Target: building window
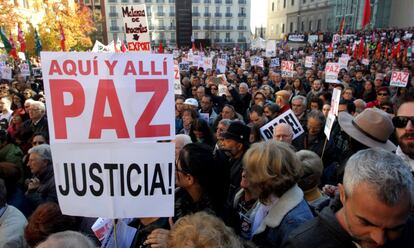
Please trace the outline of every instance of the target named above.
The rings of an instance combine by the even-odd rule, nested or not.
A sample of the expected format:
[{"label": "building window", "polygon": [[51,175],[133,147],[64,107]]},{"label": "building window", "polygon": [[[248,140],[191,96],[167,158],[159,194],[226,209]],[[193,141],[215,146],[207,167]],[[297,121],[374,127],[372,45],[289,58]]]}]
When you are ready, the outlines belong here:
[{"label": "building window", "polygon": [[116,6],[110,6],[110,13],[116,13]]},{"label": "building window", "polygon": [[304,32],[304,21],[302,21],[301,24],[301,31]]},{"label": "building window", "polygon": [[293,31],[293,22],[290,22],[290,33],[294,32]]},{"label": "building window", "polygon": [[216,13],[220,13],[220,7],[218,6],[216,6]]},{"label": "building window", "polygon": [[241,14],[245,14],[245,8],[243,7],[242,6],[240,10]]},{"label": "building window", "polygon": [[291,5],[294,6],[295,2],[294,4],[294,0],[291,0]]},{"label": "building window", "polygon": [[226,39],[230,39],[230,33],[228,32],[226,32]]},{"label": "building window", "polygon": [[111,27],[117,27],[117,20],[116,19],[112,19],[111,22]]},{"label": "building window", "polygon": [[207,5],[205,8],[205,13],[209,13],[209,7]]},{"label": "building window", "polygon": [[283,22],[282,27],[282,33],[285,33],[285,24]]},{"label": "building window", "polygon": [[230,21],[231,20],[226,20],[226,25],[227,27],[231,26]]},{"label": "building window", "polygon": [[274,2],[272,2],[272,12],[274,12]]},{"label": "building window", "polygon": [[226,7],[226,13],[231,13],[230,7]]},{"label": "building window", "polygon": [[288,0],[284,0],[283,7],[284,8],[286,8],[286,1]]},{"label": "building window", "polygon": [[199,23],[198,19],[193,19],[193,26],[198,26],[199,24]]},{"label": "building window", "polygon": [[303,0],[303,4],[306,4],[306,0]]},{"label": "building window", "polygon": [[244,20],[242,19],[240,20],[239,21],[239,26],[244,26]]},{"label": "building window", "polygon": [[175,40],[175,34],[176,36],[175,32],[172,32],[171,35],[171,39],[174,40]]},{"label": "building window", "polygon": [[320,31],[321,29],[321,19],[318,19],[317,24],[317,31]]},{"label": "building window", "polygon": [[216,39],[219,39],[220,37],[219,33],[217,33],[219,32],[215,33]]},{"label": "building window", "polygon": [[308,30],[311,31],[312,31],[312,21],[309,21],[309,26]]},{"label": "building window", "polygon": [[163,10],[163,6],[162,5],[157,7],[159,8],[157,9],[158,11],[158,13],[163,13],[164,11]]},{"label": "building window", "polygon": [[220,25],[220,20],[216,20],[216,24],[215,22],[216,26],[218,26]]},{"label": "building window", "polygon": [[194,6],[193,9],[193,13],[198,13],[198,6]]}]

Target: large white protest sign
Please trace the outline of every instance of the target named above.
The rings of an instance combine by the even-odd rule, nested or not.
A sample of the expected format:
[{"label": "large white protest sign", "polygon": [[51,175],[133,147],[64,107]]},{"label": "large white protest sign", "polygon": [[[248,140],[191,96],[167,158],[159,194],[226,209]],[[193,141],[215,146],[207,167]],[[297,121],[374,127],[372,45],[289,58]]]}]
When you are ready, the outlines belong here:
[{"label": "large white protest sign", "polygon": [[333,115],[338,116],[338,112],[339,104],[341,96],[341,90],[337,89],[339,88],[334,88],[332,95],[331,102],[331,106],[330,113],[335,114]]},{"label": "large white protest sign", "polygon": [[[42,69],[46,96],[51,98],[47,103],[49,125],[51,141],[61,142],[65,143],[69,139],[73,142],[84,142],[91,143],[111,141],[115,139],[132,140],[151,139],[155,140],[164,139],[172,139],[175,132],[174,124],[169,123],[174,119],[174,109],[170,110],[170,104],[174,102],[174,86],[173,63],[171,54],[163,54],[121,53],[53,53],[43,52],[42,57]],[[150,109],[146,105],[151,105]]]},{"label": "large white protest sign", "polygon": [[180,78],[180,72],[179,70],[178,61],[174,60],[174,94],[177,95],[181,95],[182,93],[181,83]]},{"label": "large white protest sign", "polygon": [[46,100],[50,140],[53,158],[56,187],[60,206],[64,214],[82,216],[115,218],[161,216],[172,216],[174,200],[174,145],[170,143],[156,143],[157,140],[171,140],[175,138],[174,111],[174,84],[172,54],[122,53],[63,53],[41,52],[41,58]]},{"label": "large white protest sign", "polygon": [[409,74],[408,72],[396,71],[392,71],[390,83],[390,86],[402,87],[406,87],[408,82]]},{"label": "large white protest sign", "polygon": [[279,67],[280,66],[280,62],[279,58],[274,58],[270,60],[272,61],[271,62],[269,66],[272,67]]},{"label": "large white protest sign", "polygon": [[338,63],[327,63],[325,69],[325,81],[329,83],[338,83],[338,79],[337,81],[339,70],[340,72],[340,68]]},{"label": "large white protest sign", "polygon": [[139,5],[131,5],[121,6],[121,11],[123,19],[124,25],[124,31],[126,35],[127,45],[128,51],[142,51],[149,52],[151,51],[151,47],[147,17],[147,14],[145,4]]},{"label": "large white protest sign", "polygon": [[260,130],[262,137],[266,140],[272,139],[273,135],[273,131],[276,126],[281,123],[285,123],[291,126],[293,130],[294,133],[293,138],[294,139],[301,135],[301,134],[305,132],[299,121],[291,109],[288,110],[262,127]]},{"label": "large white protest sign", "polygon": [[334,34],[332,40],[333,43],[336,44],[339,42],[340,42],[341,38],[339,34]]},{"label": "large white protest sign", "polygon": [[326,59],[333,59],[334,57],[334,56],[333,52],[326,52],[325,55]]},{"label": "large white protest sign", "polygon": [[293,77],[294,73],[294,62],[292,61],[282,61],[281,66],[282,77]]},{"label": "large white protest sign", "polygon": [[112,218],[170,216],[174,216],[174,143],[129,143],[122,145],[116,143],[98,144],[68,144],[56,143],[51,145],[56,186],[60,208],[64,214],[68,215]]},{"label": "large white protest sign", "polygon": [[267,41],[266,42],[266,49],[265,56],[268,57],[272,57],[276,56],[276,41],[274,40],[269,40]]},{"label": "large white protest sign", "polygon": [[216,68],[219,72],[220,73],[225,73],[226,69],[227,61],[228,60],[219,58],[217,60]]},{"label": "large white protest sign", "polygon": [[200,55],[193,55],[193,66],[196,67],[202,67],[203,63],[203,61]]},{"label": "large white protest sign", "polygon": [[305,67],[308,68],[312,68],[312,67],[314,63],[314,57],[312,56],[306,56],[305,59]]}]

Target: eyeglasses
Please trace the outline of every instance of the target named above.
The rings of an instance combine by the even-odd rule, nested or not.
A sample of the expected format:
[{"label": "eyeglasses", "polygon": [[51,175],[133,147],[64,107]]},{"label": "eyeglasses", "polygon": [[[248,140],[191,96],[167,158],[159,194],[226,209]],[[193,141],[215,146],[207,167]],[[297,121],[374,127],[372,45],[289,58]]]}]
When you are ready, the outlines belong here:
[{"label": "eyeglasses", "polygon": [[392,121],[394,125],[394,127],[399,128],[403,128],[407,126],[409,120],[410,122],[411,120],[412,125],[414,125],[414,116],[395,116],[397,117],[393,117]]}]

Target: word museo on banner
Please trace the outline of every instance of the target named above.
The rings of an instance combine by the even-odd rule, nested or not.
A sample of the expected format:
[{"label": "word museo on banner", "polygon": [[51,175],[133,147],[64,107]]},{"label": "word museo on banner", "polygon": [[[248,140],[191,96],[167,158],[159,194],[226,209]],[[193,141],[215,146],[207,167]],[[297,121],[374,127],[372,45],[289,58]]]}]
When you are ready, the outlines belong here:
[{"label": "word museo on banner", "polygon": [[[163,195],[171,195],[173,192],[173,167],[172,163],[168,163],[168,175],[163,174],[162,166],[159,162],[153,165],[147,164],[139,165],[135,163],[127,165],[120,163],[92,163],[88,166],[84,163],[77,165],[74,163],[63,163],[64,177],[64,185],[58,185],[59,192],[64,196],[68,195],[72,192],[78,196],[84,196],[89,192],[94,196],[101,196],[105,194],[112,196],[142,196],[151,196],[159,192]],[[109,176],[109,184],[103,181]],[[81,175],[75,171],[81,169]],[[149,174],[153,171],[152,175]]]}]

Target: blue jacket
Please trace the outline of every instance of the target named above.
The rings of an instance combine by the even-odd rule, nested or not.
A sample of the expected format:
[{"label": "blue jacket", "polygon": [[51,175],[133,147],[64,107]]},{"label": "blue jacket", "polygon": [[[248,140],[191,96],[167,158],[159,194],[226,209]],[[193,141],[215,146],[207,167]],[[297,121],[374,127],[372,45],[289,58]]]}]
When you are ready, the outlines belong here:
[{"label": "blue jacket", "polygon": [[281,245],[292,231],[302,224],[313,218],[312,212],[304,199],[302,190],[296,185],[295,185],[281,196],[272,207],[258,228],[256,229],[252,239],[255,244],[262,248],[273,247],[271,248],[281,247]]}]

